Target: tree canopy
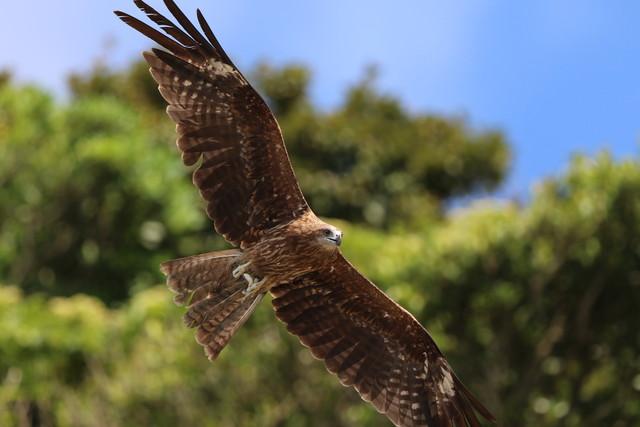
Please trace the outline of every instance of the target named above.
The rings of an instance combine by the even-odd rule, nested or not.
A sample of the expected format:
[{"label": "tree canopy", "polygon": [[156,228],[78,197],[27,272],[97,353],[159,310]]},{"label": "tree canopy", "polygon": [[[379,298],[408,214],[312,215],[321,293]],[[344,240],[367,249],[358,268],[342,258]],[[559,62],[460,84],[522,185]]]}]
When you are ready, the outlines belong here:
[{"label": "tree canopy", "polygon": [[[426,325],[464,382],[496,413],[501,425],[544,426],[628,426],[640,423],[640,312],[640,163],[637,159],[617,160],[604,152],[592,158],[577,155],[564,172],[540,183],[527,205],[482,199],[462,209],[444,209],[450,200],[495,189],[505,177],[511,157],[506,137],[498,130],[473,130],[466,120],[410,111],[400,100],[377,90],[372,74],[351,88],[340,105],[328,111],[317,108],[309,97],[310,71],[298,65],[278,68],[262,64],[251,75],[280,120],[294,166],[310,204],[321,215],[338,218],[346,234],[343,250],[351,261]],[[265,302],[212,365],[179,319],[182,310],[174,306],[157,269],[160,261],[226,247],[215,235],[174,145],[174,129],[164,114],[164,105],[141,62],[121,72],[98,67],[89,74],[70,77],[71,100],[62,104],[37,87],[14,84],[6,73],[0,80],[0,425],[136,426],[141,425],[382,426],[388,423],[351,391],[342,388],[276,320]]]}]

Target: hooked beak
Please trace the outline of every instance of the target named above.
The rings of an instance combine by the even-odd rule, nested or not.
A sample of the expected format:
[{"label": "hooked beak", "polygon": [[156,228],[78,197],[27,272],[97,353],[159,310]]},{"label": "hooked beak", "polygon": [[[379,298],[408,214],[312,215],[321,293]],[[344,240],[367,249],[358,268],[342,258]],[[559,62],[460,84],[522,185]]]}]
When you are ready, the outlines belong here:
[{"label": "hooked beak", "polygon": [[336,246],[340,246],[342,241],[342,233],[339,234],[337,234],[335,238],[331,239],[329,239],[333,241],[334,243],[335,241]]}]

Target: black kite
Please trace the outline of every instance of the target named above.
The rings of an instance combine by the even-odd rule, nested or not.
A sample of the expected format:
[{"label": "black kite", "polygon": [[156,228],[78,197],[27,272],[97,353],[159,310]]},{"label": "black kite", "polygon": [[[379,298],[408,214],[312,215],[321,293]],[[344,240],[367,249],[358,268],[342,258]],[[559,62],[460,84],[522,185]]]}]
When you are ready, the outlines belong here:
[{"label": "black kite", "polygon": [[493,422],[493,416],[460,382],[428,333],[412,315],[389,298],[350,264],[338,250],[343,232],[317,218],[305,201],[293,172],[278,124],[266,104],[234,65],[222,48],[199,10],[197,16],[202,32],[193,25],[172,0],[164,1],[180,28],[141,0],[134,0],[136,4],[165,34],[123,12],[115,12],[119,18],[167,50],[154,49],[143,54],[167,104],[167,112],[176,124],[177,142],[184,163],[189,166],[200,162],[192,178],[205,201],[216,231],[237,248],[188,257],[163,263],[162,268],[177,303],[187,306],[186,323],[197,330],[197,341],[203,345],[209,358],[214,360],[235,332],[251,314],[266,292],[271,292],[276,315],[344,385],[353,386],[361,396],[398,426],[480,426],[476,413]]}]

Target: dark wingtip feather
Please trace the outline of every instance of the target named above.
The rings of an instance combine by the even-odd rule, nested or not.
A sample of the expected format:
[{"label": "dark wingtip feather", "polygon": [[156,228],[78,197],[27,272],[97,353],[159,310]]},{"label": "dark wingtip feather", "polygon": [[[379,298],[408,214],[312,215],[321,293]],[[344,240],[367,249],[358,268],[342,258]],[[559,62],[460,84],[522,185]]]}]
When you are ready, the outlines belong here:
[{"label": "dark wingtip feather", "polygon": [[188,57],[189,55],[185,47],[173,40],[136,18],[122,11],[114,11],[115,15],[126,24],[149,38],[163,47],[169,50],[176,55],[183,57]]},{"label": "dark wingtip feather", "polygon": [[208,42],[186,16],[173,0],[163,0],[167,8],[174,17],[187,33],[198,43],[205,48],[209,46]]},{"label": "dark wingtip feather", "polygon": [[168,34],[176,39],[180,43],[185,46],[193,46],[194,42],[189,35],[188,35],[181,30],[172,22],[156,10],[142,0],[134,0],[135,5],[150,19]]},{"label": "dark wingtip feather", "polygon": [[228,56],[215,36],[211,28],[199,8],[196,12],[198,21],[205,35],[211,44],[223,60],[224,61],[232,65],[232,62]]},{"label": "dark wingtip feather", "polygon": [[460,390],[462,394],[462,398],[469,402],[473,409],[489,422],[495,424],[497,421],[495,417],[466,387],[454,374],[454,380],[456,387]]},{"label": "dark wingtip feather", "polygon": [[190,71],[196,72],[198,70],[187,62],[172,54],[168,52],[161,49],[155,48],[151,48],[151,53],[147,52],[148,56],[153,56],[168,65],[175,69],[179,69],[181,67],[188,69]]}]

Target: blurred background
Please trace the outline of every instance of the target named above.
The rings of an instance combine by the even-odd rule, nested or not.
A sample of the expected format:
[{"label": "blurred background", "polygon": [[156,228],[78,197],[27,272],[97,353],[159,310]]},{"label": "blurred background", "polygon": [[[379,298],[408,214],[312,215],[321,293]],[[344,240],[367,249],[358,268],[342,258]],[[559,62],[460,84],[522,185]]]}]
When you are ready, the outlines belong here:
[{"label": "blurred background", "polygon": [[[640,54],[639,4],[634,2],[542,1],[524,6],[505,1],[324,2],[313,4],[283,0],[268,3],[188,0],[179,3],[189,16],[200,6],[228,52],[264,96],[279,119],[298,178],[313,210],[347,230],[344,251],[357,267],[427,326],[463,381],[492,409],[503,426],[640,426]],[[349,389],[343,388],[276,320],[266,300],[215,363],[209,363],[180,318],[184,310],[174,306],[157,267],[164,260],[226,247],[214,233],[175,147],[174,127],[139,55],[152,45],[112,16],[112,9],[136,12],[129,1],[38,1],[3,5],[4,24],[0,28],[0,296],[0,426],[385,426],[390,424]]]}]

